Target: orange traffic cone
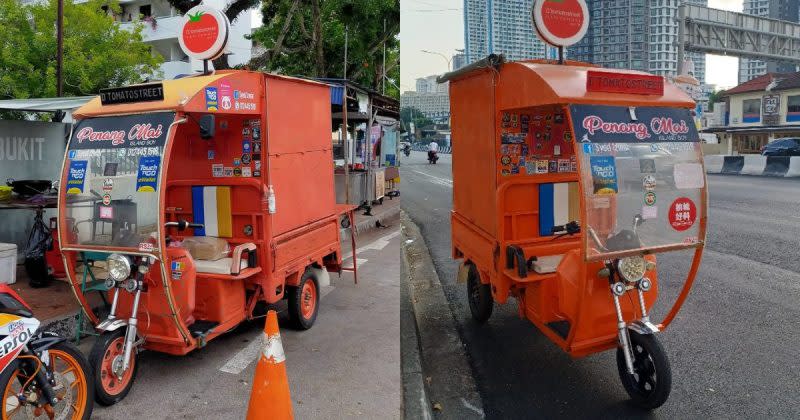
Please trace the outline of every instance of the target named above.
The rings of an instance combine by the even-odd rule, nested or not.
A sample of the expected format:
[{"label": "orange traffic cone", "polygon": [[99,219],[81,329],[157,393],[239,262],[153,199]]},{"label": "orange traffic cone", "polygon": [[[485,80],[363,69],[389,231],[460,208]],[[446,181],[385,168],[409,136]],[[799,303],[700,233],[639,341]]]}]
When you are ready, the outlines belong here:
[{"label": "orange traffic cone", "polygon": [[269,419],[274,420],[293,419],[292,406],[285,364],[285,357],[278,326],[277,315],[274,310],[270,310],[267,315],[264,333],[265,346],[256,368],[247,414],[247,420],[256,420]]}]

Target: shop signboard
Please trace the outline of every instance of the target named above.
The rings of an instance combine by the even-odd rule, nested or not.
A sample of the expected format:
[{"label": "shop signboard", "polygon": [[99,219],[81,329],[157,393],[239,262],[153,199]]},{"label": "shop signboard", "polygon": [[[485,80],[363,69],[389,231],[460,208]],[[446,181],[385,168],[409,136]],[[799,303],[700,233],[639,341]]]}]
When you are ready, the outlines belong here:
[{"label": "shop signboard", "polygon": [[763,125],[778,125],[780,122],[780,94],[767,94],[762,97],[762,105]]},{"label": "shop signboard", "polygon": [[532,18],[534,26],[539,36],[546,42],[554,46],[563,47],[573,45],[582,39],[588,30],[589,20],[589,11],[585,0],[535,0],[532,9]]}]

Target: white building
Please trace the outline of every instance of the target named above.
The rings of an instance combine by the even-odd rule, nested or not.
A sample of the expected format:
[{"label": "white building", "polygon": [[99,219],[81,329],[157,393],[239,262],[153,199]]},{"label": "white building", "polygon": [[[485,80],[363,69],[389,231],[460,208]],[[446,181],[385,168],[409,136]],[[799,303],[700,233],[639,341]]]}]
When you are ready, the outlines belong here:
[{"label": "white building", "polygon": [[422,78],[416,79],[416,92],[421,94],[424,93],[448,92],[448,83],[441,84],[437,83],[437,75],[434,75]]},{"label": "white building", "polygon": [[[202,61],[188,59],[179,46],[178,37],[181,26],[182,16],[164,0],[120,0],[121,13],[114,18],[120,22],[121,28],[127,29],[132,28],[135,22],[141,21],[144,25],[142,33],[143,40],[151,45],[153,52],[160,54],[164,59],[161,69],[163,79],[172,79],[180,75],[188,75],[203,70],[203,65]],[[237,20],[231,23],[231,30],[227,49],[230,54],[227,60],[231,66],[247,63],[251,57],[252,41],[244,37],[251,33],[250,11],[244,11]],[[207,0],[205,4],[223,9],[226,3],[222,0]],[[44,0],[23,0],[24,5]],[[85,0],[75,0],[79,4]]]},{"label": "white building", "polygon": [[425,116],[431,119],[444,119],[449,117],[450,108],[448,92],[435,92],[421,93],[412,91],[408,91],[401,94],[400,101],[401,108],[407,108],[411,107],[417,109]]}]

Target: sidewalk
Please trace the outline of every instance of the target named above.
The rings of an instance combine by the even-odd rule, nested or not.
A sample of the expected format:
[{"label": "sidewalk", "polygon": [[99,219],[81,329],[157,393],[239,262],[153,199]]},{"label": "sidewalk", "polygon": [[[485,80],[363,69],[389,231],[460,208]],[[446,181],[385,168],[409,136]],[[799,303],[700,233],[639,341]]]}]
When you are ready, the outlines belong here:
[{"label": "sidewalk", "polygon": [[371,216],[364,215],[365,210],[361,209],[355,212],[355,224],[357,233],[362,233],[370,229],[375,228],[376,222],[380,222],[383,226],[387,220],[397,217],[400,213],[400,197],[385,197],[382,204],[376,204],[371,207]]},{"label": "sidewalk", "polygon": [[[399,254],[400,246],[399,220],[391,219],[392,229],[374,230],[362,236],[359,255],[359,284],[353,284],[352,273],[331,274],[332,287],[324,289],[316,324],[308,331],[297,331],[287,328],[286,302],[280,302],[275,308],[278,312],[294,417],[298,419],[337,419],[342,418],[401,419],[400,326]],[[257,357],[263,349],[262,337],[263,319],[243,325],[211,342],[204,348],[179,357],[146,351],[140,354],[138,376],[130,394],[121,402],[111,407],[95,406],[94,419],[128,419],[134,416],[155,419],[208,418],[221,419],[243,419],[247,409]],[[82,346],[89,347],[87,339]]]}]

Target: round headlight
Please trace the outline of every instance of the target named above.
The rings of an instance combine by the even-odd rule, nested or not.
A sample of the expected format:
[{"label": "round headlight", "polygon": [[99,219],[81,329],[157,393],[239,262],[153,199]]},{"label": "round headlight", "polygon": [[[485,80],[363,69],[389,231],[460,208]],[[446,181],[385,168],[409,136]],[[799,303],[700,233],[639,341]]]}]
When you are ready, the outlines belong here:
[{"label": "round headlight", "polygon": [[128,257],[118,254],[111,254],[107,260],[109,278],[118,281],[128,278],[131,272],[131,263]]},{"label": "round headlight", "polygon": [[618,265],[618,270],[623,279],[629,282],[635,282],[639,280],[644,276],[646,269],[646,260],[641,256],[634,256],[620,259]]}]

